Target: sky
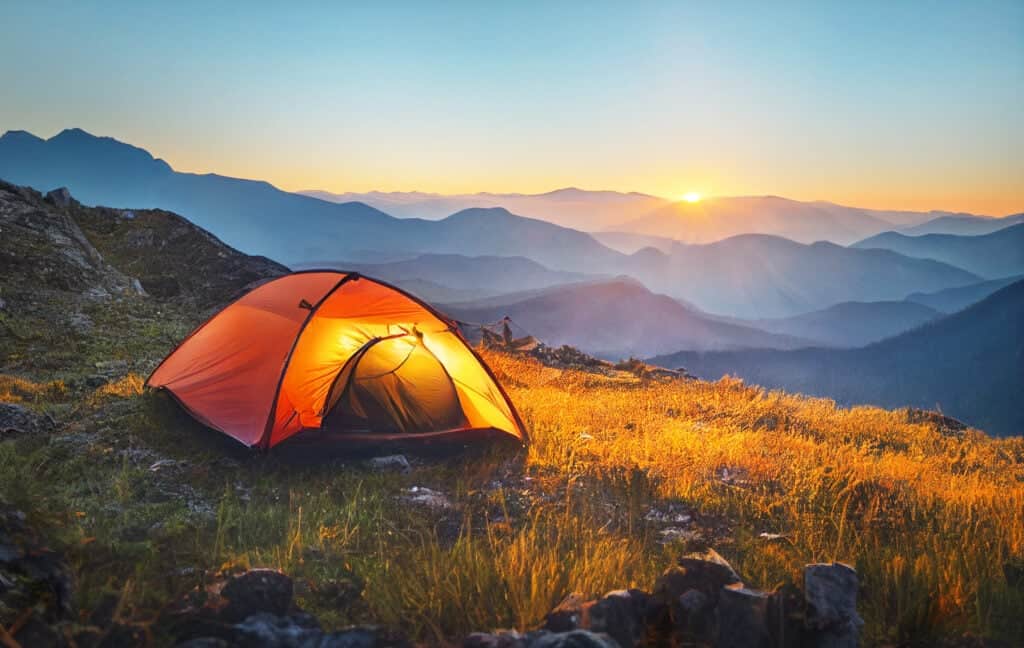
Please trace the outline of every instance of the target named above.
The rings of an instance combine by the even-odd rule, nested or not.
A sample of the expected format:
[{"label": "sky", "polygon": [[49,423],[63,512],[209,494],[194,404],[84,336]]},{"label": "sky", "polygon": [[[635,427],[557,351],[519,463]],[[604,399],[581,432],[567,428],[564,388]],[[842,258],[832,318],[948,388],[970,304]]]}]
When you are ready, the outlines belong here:
[{"label": "sky", "polygon": [[26,1],[5,2],[0,59],[0,131],[23,129],[47,138],[70,126],[140,145],[180,170],[262,179],[288,190],[477,192],[542,192],[566,186],[644,192],[671,198],[695,191],[705,195],[774,195],[887,209],[940,209],[1000,215],[1024,210],[1024,2],[951,2],[527,2],[223,3],[69,2]]}]

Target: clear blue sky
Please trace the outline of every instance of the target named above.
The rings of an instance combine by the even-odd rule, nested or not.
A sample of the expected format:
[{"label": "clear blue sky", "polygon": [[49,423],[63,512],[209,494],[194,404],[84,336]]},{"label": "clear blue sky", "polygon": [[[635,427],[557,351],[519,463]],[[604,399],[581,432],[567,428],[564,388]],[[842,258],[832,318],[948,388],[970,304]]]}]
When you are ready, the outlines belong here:
[{"label": "clear blue sky", "polygon": [[641,191],[671,196],[694,190],[709,194],[776,194],[878,207],[939,208],[995,213],[1024,210],[1024,2],[755,2],[347,3],[297,4],[273,3],[7,2],[0,51],[0,130],[25,129],[47,137],[71,125],[141,145],[178,168],[265,179],[288,189],[474,191],[543,191],[567,185]]}]

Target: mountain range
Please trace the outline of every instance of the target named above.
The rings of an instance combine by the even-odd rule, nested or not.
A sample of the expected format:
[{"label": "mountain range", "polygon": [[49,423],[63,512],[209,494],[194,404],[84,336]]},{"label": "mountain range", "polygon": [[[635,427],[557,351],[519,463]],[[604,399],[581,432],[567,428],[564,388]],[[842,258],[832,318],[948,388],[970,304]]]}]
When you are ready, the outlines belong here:
[{"label": "mountain range", "polygon": [[672,354],[651,359],[656,364],[673,368],[682,366],[697,376],[715,379],[727,373],[764,386],[832,398],[843,404],[871,403],[891,408],[908,406],[935,409],[997,435],[1016,435],[1024,433],[1024,408],[1017,406],[1017,400],[1024,391],[1024,281],[1017,281],[966,309],[878,343],[851,350],[820,349],[774,350]]},{"label": "mountain range", "polygon": [[682,298],[707,312],[751,319],[787,317],[825,308],[842,302],[902,300],[910,292],[929,292],[978,282],[981,278],[969,272],[934,260],[911,258],[886,250],[848,248],[825,242],[806,245],[775,236],[747,234],[705,245],[678,245],[670,255],[648,248],[629,257],[628,274],[639,279],[651,290]]},{"label": "mountain range", "polygon": [[665,295],[654,294],[635,280],[620,277],[610,280],[586,282],[475,302],[441,305],[442,310],[457,319],[472,323],[492,324],[507,316],[518,326],[517,334],[528,333],[551,345],[572,345],[595,355],[611,359],[648,356],[676,349],[795,348],[806,345],[805,341],[711,318],[704,314]]},{"label": "mountain range", "polygon": [[424,254],[408,259],[379,263],[341,262],[314,262],[298,265],[295,269],[314,268],[332,268],[357,272],[387,281],[430,301],[439,302],[463,301],[579,282],[592,279],[592,275],[551,270],[532,260],[522,257],[479,256],[471,257],[449,254]]},{"label": "mountain range", "polygon": [[968,236],[945,234],[931,234],[911,236],[895,232],[886,232],[856,243],[853,247],[864,249],[887,249],[909,257],[935,259],[962,268],[989,279],[1003,278],[1024,273],[1024,222],[985,234]]},{"label": "mountain range", "polygon": [[447,195],[419,192],[398,192],[334,193],[318,190],[302,191],[298,193],[337,203],[362,202],[397,217],[436,220],[465,209],[484,207],[502,207],[515,213],[583,231],[599,231],[627,219],[639,217],[670,203],[667,199],[635,192],[591,191],[570,187],[539,194],[505,193],[485,193]]}]

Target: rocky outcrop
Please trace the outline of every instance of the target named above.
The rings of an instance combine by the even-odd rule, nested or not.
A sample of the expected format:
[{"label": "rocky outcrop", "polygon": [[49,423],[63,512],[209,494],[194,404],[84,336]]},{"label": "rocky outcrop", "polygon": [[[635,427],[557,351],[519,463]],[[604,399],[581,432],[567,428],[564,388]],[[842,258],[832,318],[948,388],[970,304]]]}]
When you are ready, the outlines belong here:
[{"label": "rocky outcrop", "polygon": [[[858,645],[860,628],[863,624],[856,612],[857,578],[853,569],[842,564],[810,565],[806,568],[803,592],[790,584],[770,593],[746,587],[736,573],[721,556],[711,550],[703,553],[684,556],[658,579],[651,593],[635,590],[613,591],[598,599],[587,601],[577,594],[568,597],[548,615],[544,626],[547,631],[557,633],[585,630],[607,636],[623,648],[639,646],[686,646],[716,648],[787,648],[791,647],[836,648]],[[473,645],[505,646],[508,634],[472,636]],[[527,641],[510,645],[530,647],[538,645]]]},{"label": "rocky outcrop", "polygon": [[0,403],[0,440],[13,437],[29,436],[51,433],[56,426],[55,421],[48,415],[35,412],[21,405],[10,403]]},{"label": "rocky outcrop", "polygon": [[11,303],[39,301],[39,291],[52,290],[94,301],[126,296],[150,296],[159,300],[177,300],[204,307],[220,305],[234,297],[247,285],[288,272],[288,268],[267,259],[243,254],[176,214],[159,210],[129,210],[82,206],[63,187],[43,195],[29,188],[12,185],[0,180],[0,231],[4,240],[0,250],[0,291]]}]

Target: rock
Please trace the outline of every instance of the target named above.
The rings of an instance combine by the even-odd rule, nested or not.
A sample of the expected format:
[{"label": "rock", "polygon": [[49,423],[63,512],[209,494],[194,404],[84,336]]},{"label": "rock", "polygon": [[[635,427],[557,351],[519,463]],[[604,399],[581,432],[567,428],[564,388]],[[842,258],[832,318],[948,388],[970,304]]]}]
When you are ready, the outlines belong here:
[{"label": "rock", "polygon": [[148,296],[146,292],[139,279],[134,277],[130,279],[130,288],[133,293],[140,296]]},{"label": "rock", "polygon": [[725,586],[742,586],[739,577],[726,560],[710,549],[702,553],[689,554],[680,558],[677,565],[666,570],[655,584],[649,614],[649,622],[652,626],[652,632],[664,641],[672,640],[677,644],[689,642],[711,643],[715,636],[715,609],[718,604],[720,593]]},{"label": "rock", "polygon": [[221,590],[220,595],[229,601],[221,612],[221,618],[229,622],[239,622],[255,614],[266,613],[283,616],[290,610],[293,596],[293,583],[291,578],[277,571],[269,569],[253,569],[229,580]]},{"label": "rock", "polygon": [[77,202],[73,198],[69,190],[65,187],[61,187],[50,191],[45,194],[45,200],[53,205],[61,208],[65,208]]},{"label": "rock", "polygon": [[449,509],[455,507],[444,494],[425,487],[414,486],[408,489],[408,495],[406,498],[409,502],[425,506],[436,509]]},{"label": "rock", "polygon": [[859,645],[859,632],[864,623],[856,609],[858,582],[856,571],[852,567],[839,563],[808,565],[804,571],[804,593],[806,604],[805,623],[810,635],[810,645],[823,648],[853,648]]},{"label": "rock", "polygon": [[565,597],[546,617],[543,628],[553,632],[566,632],[583,627],[583,606],[587,603],[582,593],[574,592]]},{"label": "rock", "polygon": [[574,630],[569,632],[542,634],[528,644],[528,648],[620,648],[613,638],[605,634],[595,633],[584,630]]},{"label": "rock", "polygon": [[524,635],[516,631],[500,631],[492,634],[486,633],[472,633],[465,638],[462,644],[463,648],[526,648],[528,644],[528,635]]},{"label": "rock", "polygon": [[397,470],[401,472],[409,472],[411,467],[406,457],[400,454],[370,458],[367,462],[367,466],[377,470]]},{"label": "rock", "polygon": [[650,596],[646,593],[635,589],[612,591],[586,608],[587,628],[593,632],[609,634],[622,648],[629,648],[640,643],[644,636],[644,629],[645,614]]},{"label": "rock", "polygon": [[715,645],[719,648],[768,648],[773,644],[766,624],[767,620],[769,597],[767,593],[740,587],[724,587],[720,593],[718,609],[718,639]]},{"label": "rock", "polygon": [[650,597],[647,593],[635,589],[611,591],[598,600],[585,601],[580,593],[574,593],[569,595],[546,616],[544,629],[551,632],[562,633],[577,630],[588,630],[594,633],[604,633],[610,636],[623,648],[630,648],[642,640],[645,627],[645,616]]},{"label": "rock", "polygon": [[48,415],[36,413],[23,406],[9,403],[0,403],[0,440],[15,436],[47,434],[53,431],[56,426],[55,421]]}]

